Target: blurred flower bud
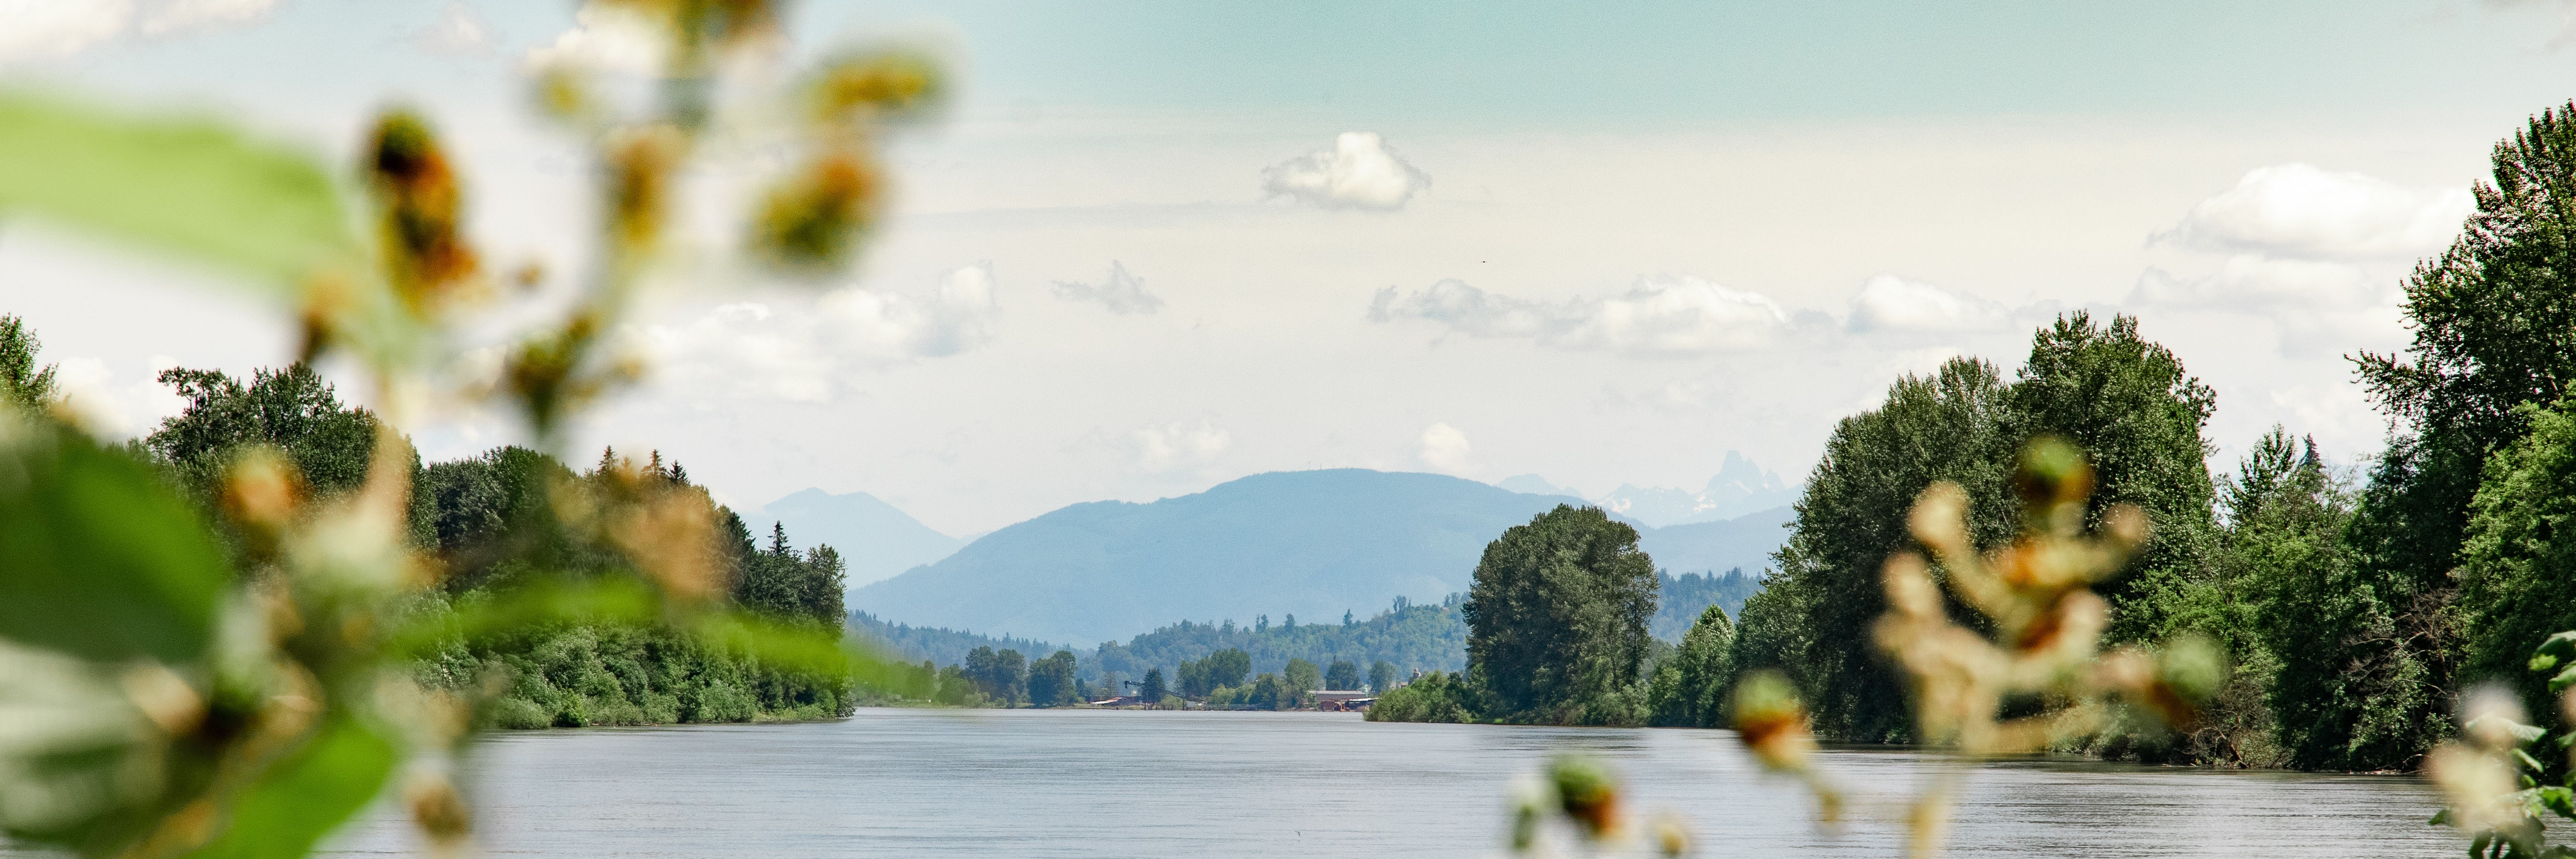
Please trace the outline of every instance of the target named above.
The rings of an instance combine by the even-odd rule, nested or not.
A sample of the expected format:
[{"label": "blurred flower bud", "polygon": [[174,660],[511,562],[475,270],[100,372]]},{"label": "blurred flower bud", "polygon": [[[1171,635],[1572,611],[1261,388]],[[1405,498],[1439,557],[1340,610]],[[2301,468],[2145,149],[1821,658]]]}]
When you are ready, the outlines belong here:
[{"label": "blurred flower bud", "polygon": [[2452,822],[2465,832],[2484,832],[2519,823],[2523,816],[2519,806],[2508,800],[2518,787],[2511,766],[2498,755],[2482,752],[2457,742],[2445,742],[2426,756],[2426,771],[2448,801]]},{"label": "blurred flower bud", "polygon": [[1689,831],[1680,819],[1668,814],[1656,816],[1653,826],[1656,851],[1664,857],[1679,857],[1689,855],[1692,847]]},{"label": "blurred flower bud", "polygon": [[2033,437],[2023,448],[2011,483],[2024,504],[2026,529],[2042,533],[2070,535],[2080,531],[2085,504],[2093,488],[2093,473],[2084,451],[2054,434]]},{"label": "blurred flower bud", "polygon": [[1923,491],[1909,512],[1908,522],[1910,531],[1916,539],[1946,559],[1968,557],[1972,553],[1964,523],[1968,507],[1966,492],[1955,483],[1944,481],[1934,484]]},{"label": "blurred flower bud", "polygon": [[647,253],[658,243],[669,204],[671,177],[685,150],[685,139],[680,130],[667,124],[622,130],[606,146],[609,178],[608,211],[612,235],[630,253]]},{"label": "blurred flower bud", "polygon": [[1592,758],[1580,756],[1562,756],[1551,764],[1550,777],[1563,812],[1578,824],[1581,832],[1588,838],[1601,839],[1617,831],[1620,824],[1616,778],[1606,766]]},{"label": "blurred flower bud", "polygon": [[415,112],[397,109],[380,118],[368,143],[367,177],[379,209],[378,228],[388,279],[415,314],[435,312],[477,269],[477,258],[461,236],[461,195],[455,174],[427,122]]},{"label": "blurred flower bud", "polygon": [[404,799],[417,825],[436,844],[442,847],[452,847],[460,843],[470,834],[472,813],[453,783],[444,773],[429,769],[416,770],[405,786]]},{"label": "blurred flower bud", "polygon": [[1734,724],[1740,739],[1765,766],[1776,771],[1796,772],[1805,770],[1816,745],[1807,725],[1807,717],[1793,687],[1788,680],[1776,671],[1765,669],[1749,673],[1737,682],[1733,699]]},{"label": "blurred flower bud", "polygon": [[166,735],[177,736],[192,733],[204,719],[207,711],[206,699],[183,678],[168,668],[153,662],[132,666],[118,678],[129,701]]},{"label": "blurred flower bud", "polygon": [[797,176],[769,193],[756,221],[751,244],[756,254],[781,269],[814,272],[836,271],[844,265],[870,219],[877,197],[878,182],[872,168],[850,153],[834,152],[821,157]]},{"label": "blurred flower bud", "polygon": [[848,55],[832,61],[822,69],[810,86],[808,96],[815,121],[828,125],[850,121],[883,118],[915,112],[937,101],[944,94],[938,66],[924,55],[899,51],[888,51]]},{"label": "blurred flower bud", "polygon": [[2463,699],[2460,715],[2463,737],[2486,751],[2503,752],[2518,748],[2539,736],[2542,730],[2526,724],[2526,713],[2519,699],[2508,688],[2490,683],[2478,687]]}]

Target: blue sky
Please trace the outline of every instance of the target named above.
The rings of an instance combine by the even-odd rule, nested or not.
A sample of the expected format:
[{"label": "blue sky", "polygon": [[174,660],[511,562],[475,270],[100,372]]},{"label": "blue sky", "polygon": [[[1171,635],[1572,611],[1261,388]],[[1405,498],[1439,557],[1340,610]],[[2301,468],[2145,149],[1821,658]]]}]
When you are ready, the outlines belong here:
[{"label": "blue sky", "polygon": [[[2220,392],[2214,466],[2276,422],[2351,460],[2376,450],[2384,426],[2351,383],[2346,353],[2402,346],[2395,291],[2412,260],[2448,242],[2491,145],[2530,114],[2576,97],[2576,50],[2559,50],[2571,3],[2364,3],[806,3],[796,6],[793,62],[853,43],[892,40],[932,46],[956,67],[962,95],[941,120],[894,143],[898,205],[859,273],[818,290],[721,276],[656,304],[628,334],[660,367],[650,383],[585,422],[579,443],[663,448],[729,501],[751,507],[807,486],[878,494],[953,535],[986,530],[1074,501],[1176,495],[1259,470],[1340,466],[1440,471],[1488,481],[1528,472],[1596,496],[1623,484],[1697,488],[1734,449],[1795,482],[1837,418],[1873,404],[1892,379],[1962,353],[2017,366],[2032,327],[2067,309],[2133,313]],[[122,100],[211,110],[342,158],[373,109],[398,100],[426,108],[466,163],[474,231],[491,257],[577,267],[587,227],[577,147],[527,116],[523,69],[578,25],[570,3],[427,0],[0,0],[0,76]],[[247,370],[285,358],[287,332],[201,275],[128,258],[38,226],[0,232],[0,311],[28,316],[104,428],[138,434],[175,406],[149,376],[168,364]],[[718,156],[693,185],[700,238],[714,246],[758,158]],[[467,409],[412,429],[433,459],[516,439],[504,415]],[[503,307],[479,330],[495,343],[522,317]]]}]

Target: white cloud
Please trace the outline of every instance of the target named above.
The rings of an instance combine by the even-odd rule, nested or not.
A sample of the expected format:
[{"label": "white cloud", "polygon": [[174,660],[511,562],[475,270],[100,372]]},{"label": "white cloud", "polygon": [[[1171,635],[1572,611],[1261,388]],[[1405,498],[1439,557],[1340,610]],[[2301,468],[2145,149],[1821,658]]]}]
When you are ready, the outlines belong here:
[{"label": "white cloud", "polygon": [[2275,256],[2316,259],[2409,257],[2439,251],[2451,240],[2475,205],[2471,195],[2463,188],[2409,188],[2361,174],[2330,172],[2301,162],[2258,168],[2245,174],[2235,187],[2195,206],[2180,223],[2152,237],[2152,241],[2220,252],[2254,252]]},{"label": "white cloud", "polygon": [[1263,182],[1266,193],[1324,207],[1378,210],[1397,210],[1430,186],[1431,176],[1411,165],[1384,144],[1379,134],[1368,132],[1346,132],[1339,135],[1333,149],[1321,150],[1264,169]]},{"label": "white cloud", "polygon": [[134,0],[0,0],[0,60],[63,58],[119,40],[137,31],[148,37],[174,36],[214,27],[254,23],[268,18],[279,7],[279,0],[161,0],[145,6]]},{"label": "white cloud", "polygon": [[84,428],[104,438],[119,439],[141,436],[155,429],[162,418],[178,414],[185,408],[185,400],[152,377],[160,370],[177,364],[172,358],[155,355],[152,370],[139,379],[120,379],[103,360],[85,357],[66,357],[57,362],[57,385],[65,407]]},{"label": "white cloud", "polygon": [[835,377],[847,368],[873,368],[959,354],[989,341],[998,312],[989,265],[980,264],[951,271],[930,296],[877,293],[849,286],[823,295],[809,308],[778,308],[751,302],[722,305],[707,316],[685,324],[650,326],[640,333],[659,370],[677,378],[785,400],[819,402],[833,398]]},{"label": "white cloud", "polygon": [[1098,302],[1115,315],[1153,314],[1163,307],[1164,301],[1146,290],[1142,280],[1129,273],[1120,263],[1113,261],[1112,270],[1099,285],[1059,281],[1053,285],[1054,295],[1063,300]]},{"label": "white cloud", "polygon": [[147,11],[141,22],[141,30],[145,35],[158,36],[215,26],[242,24],[261,20],[273,13],[279,4],[278,0],[170,0]]},{"label": "white cloud", "polygon": [[1231,446],[1231,434],[1204,419],[1195,422],[1179,421],[1142,427],[1131,433],[1139,467],[1148,473],[1167,473],[1204,467],[1211,464]]},{"label": "white cloud", "polygon": [[1464,473],[1471,467],[1472,449],[1465,433],[1453,426],[1441,421],[1428,427],[1421,433],[1419,457],[1423,463],[1438,471],[1455,475]]},{"label": "white cloud", "polygon": [[2361,267],[2343,263],[2295,259],[2278,259],[2252,254],[2239,254],[2228,257],[2212,274],[2194,278],[2180,277],[2159,268],[2149,268],[2140,278],[2128,301],[2151,306],[2212,306],[2245,309],[2359,307],[2389,303],[2396,298],[2394,284],[2376,280]]},{"label": "white cloud", "polygon": [[1996,330],[2010,325],[2010,311],[2000,304],[1930,284],[1908,281],[1882,274],[1870,279],[1853,301],[1846,328],[1854,332],[1960,332]]},{"label": "white cloud", "polygon": [[1734,290],[1691,276],[1640,278],[1627,293],[1604,298],[1578,297],[1555,304],[1492,294],[1451,278],[1423,290],[1401,295],[1393,286],[1381,290],[1373,299],[1369,318],[1382,323],[1411,317],[1440,323],[1452,331],[1478,337],[1526,337],[1548,346],[1572,350],[1600,350],[1641,357],[1675,357],[1759,348],[1774,343],[1794,329],[1791,318],[1780,306],[1762,294]]},{"label": "white cloud", "polygon": [[438,20],[417,34],[416,40],[422,49],[435,54],[466,55],[483,54],[492,50],[498,38],[493,26],[460,0],[453,0],[441,10]]},{"label": "white cloud", "polygon": [[0,59],[44,58],[68,56],[121,35],[136,13],[134,0],[0,0],[0,43]]},{"label": "white cloud", "polygon": [[559,65],[596,71],[641,75],[651,74],[662,68],[666,44],[649,21],[623,8],[586,3],[576,15],[576,27],[558,35],[552,43],[531,49],[524,58],[529,68],[540,69]]}]

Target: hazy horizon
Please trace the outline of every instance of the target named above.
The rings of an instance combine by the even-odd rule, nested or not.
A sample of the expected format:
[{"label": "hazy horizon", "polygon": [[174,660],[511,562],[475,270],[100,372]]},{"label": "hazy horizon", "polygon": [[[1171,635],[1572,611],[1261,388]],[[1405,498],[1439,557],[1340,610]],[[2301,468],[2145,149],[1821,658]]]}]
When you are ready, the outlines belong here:
[{"label": "hazy horizon", "polygon": [[[1574,16],[1536,6],[1328,4],[1300,10],[1179,6],[1092,10],[999,2],[798,6],[799,57],[879,37],[914,40],[959,59],[963,89],[940,121],[899,138],[891,154],[897,203],[855,278],[801,287],[706,271],[722,288],[650,310],[628,338],[659,365],[651,383],[584,419],[571,452],[657,448],[738,508],[807,487],[871,493],[947,535],[982,533],[1080,500],[1168,498],[1259,472],[1343,466],[1451,474],[1490,483],[1529,473],[1596,497],[1622,485],[1692,490],[1735,450],[1794,486],[1837,419],[1875,404],[1890,380],[1962,353],[2017,366],[2034,327],[2069,309],[2131,314],[2217,391],[2217,467],[2276,422],[2347,463],[2378,450],[2383,432],[2342,356],[2406,342],[2393,299],[2408,267],[2450,241],[2494,142],[2576,91],[2559,5],[2464,2],[2014,9],[1931,3],[1861,14],[1845,7],[1598,9]],[[531,117],[521,70],[534,51],[614,51],[613,28],[577,29],[569,3],[63,0],[0,42],[0,63],[17,80],[226,113],[345,161],[367,116],[390,101],[421,105],[464,165],[473,233],[498,263],[574,271],[588,225],[577,146]],[[0,235],[0,310],[26,316],[81,405],[111,434],[137,435],[177,407],[152,372],[179,365],[243,371],[288,360],[294,337],[263,307],[175,285],[204,278],[25,226]],[[411,429],[431,461],[520,440],[506,415],[472,413]],[[755,152],[693,178],[694,199],[720,203],[768,167]],[[513,329],[506,313],[473,335],[493,343]],[[726,225],[699,218],[700,241],[724,242]]]}]

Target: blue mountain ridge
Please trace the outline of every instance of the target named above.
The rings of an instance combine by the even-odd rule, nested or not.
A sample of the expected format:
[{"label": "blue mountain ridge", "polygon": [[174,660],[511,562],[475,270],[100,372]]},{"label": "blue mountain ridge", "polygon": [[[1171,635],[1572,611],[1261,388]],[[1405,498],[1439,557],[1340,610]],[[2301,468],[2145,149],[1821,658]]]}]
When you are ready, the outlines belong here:
[{"label": "blue mountain ridge", "polygon": [[[1346,610],[1369,614],[1400,596],[1424,603],[1467,589],[1482,549],[1504,530],[1560,504],[1586,505],[1580,498],[1519,493],[1444,475],[1335,469],[1257,474],[1218,485],[1204,492],[1145,503],[1106,501],[1076,504],[991,532],[946,558],[853,590],[849,608],[915,626],[970,629],[1059,642],[1098,642],[1122,639],[1185,619],[1249,621],[1266,613],[1276,624],[1292,613],[1305,622],[1337,621]],[[1749,573],[1786,536],[1772,523],[1706,523],[1674,545],[1678,560],[1725,562],[1729,567],[1660,565],[1677,572],[1744,566]],[[1639,528],[1652,555],[1662,529]]]}]

